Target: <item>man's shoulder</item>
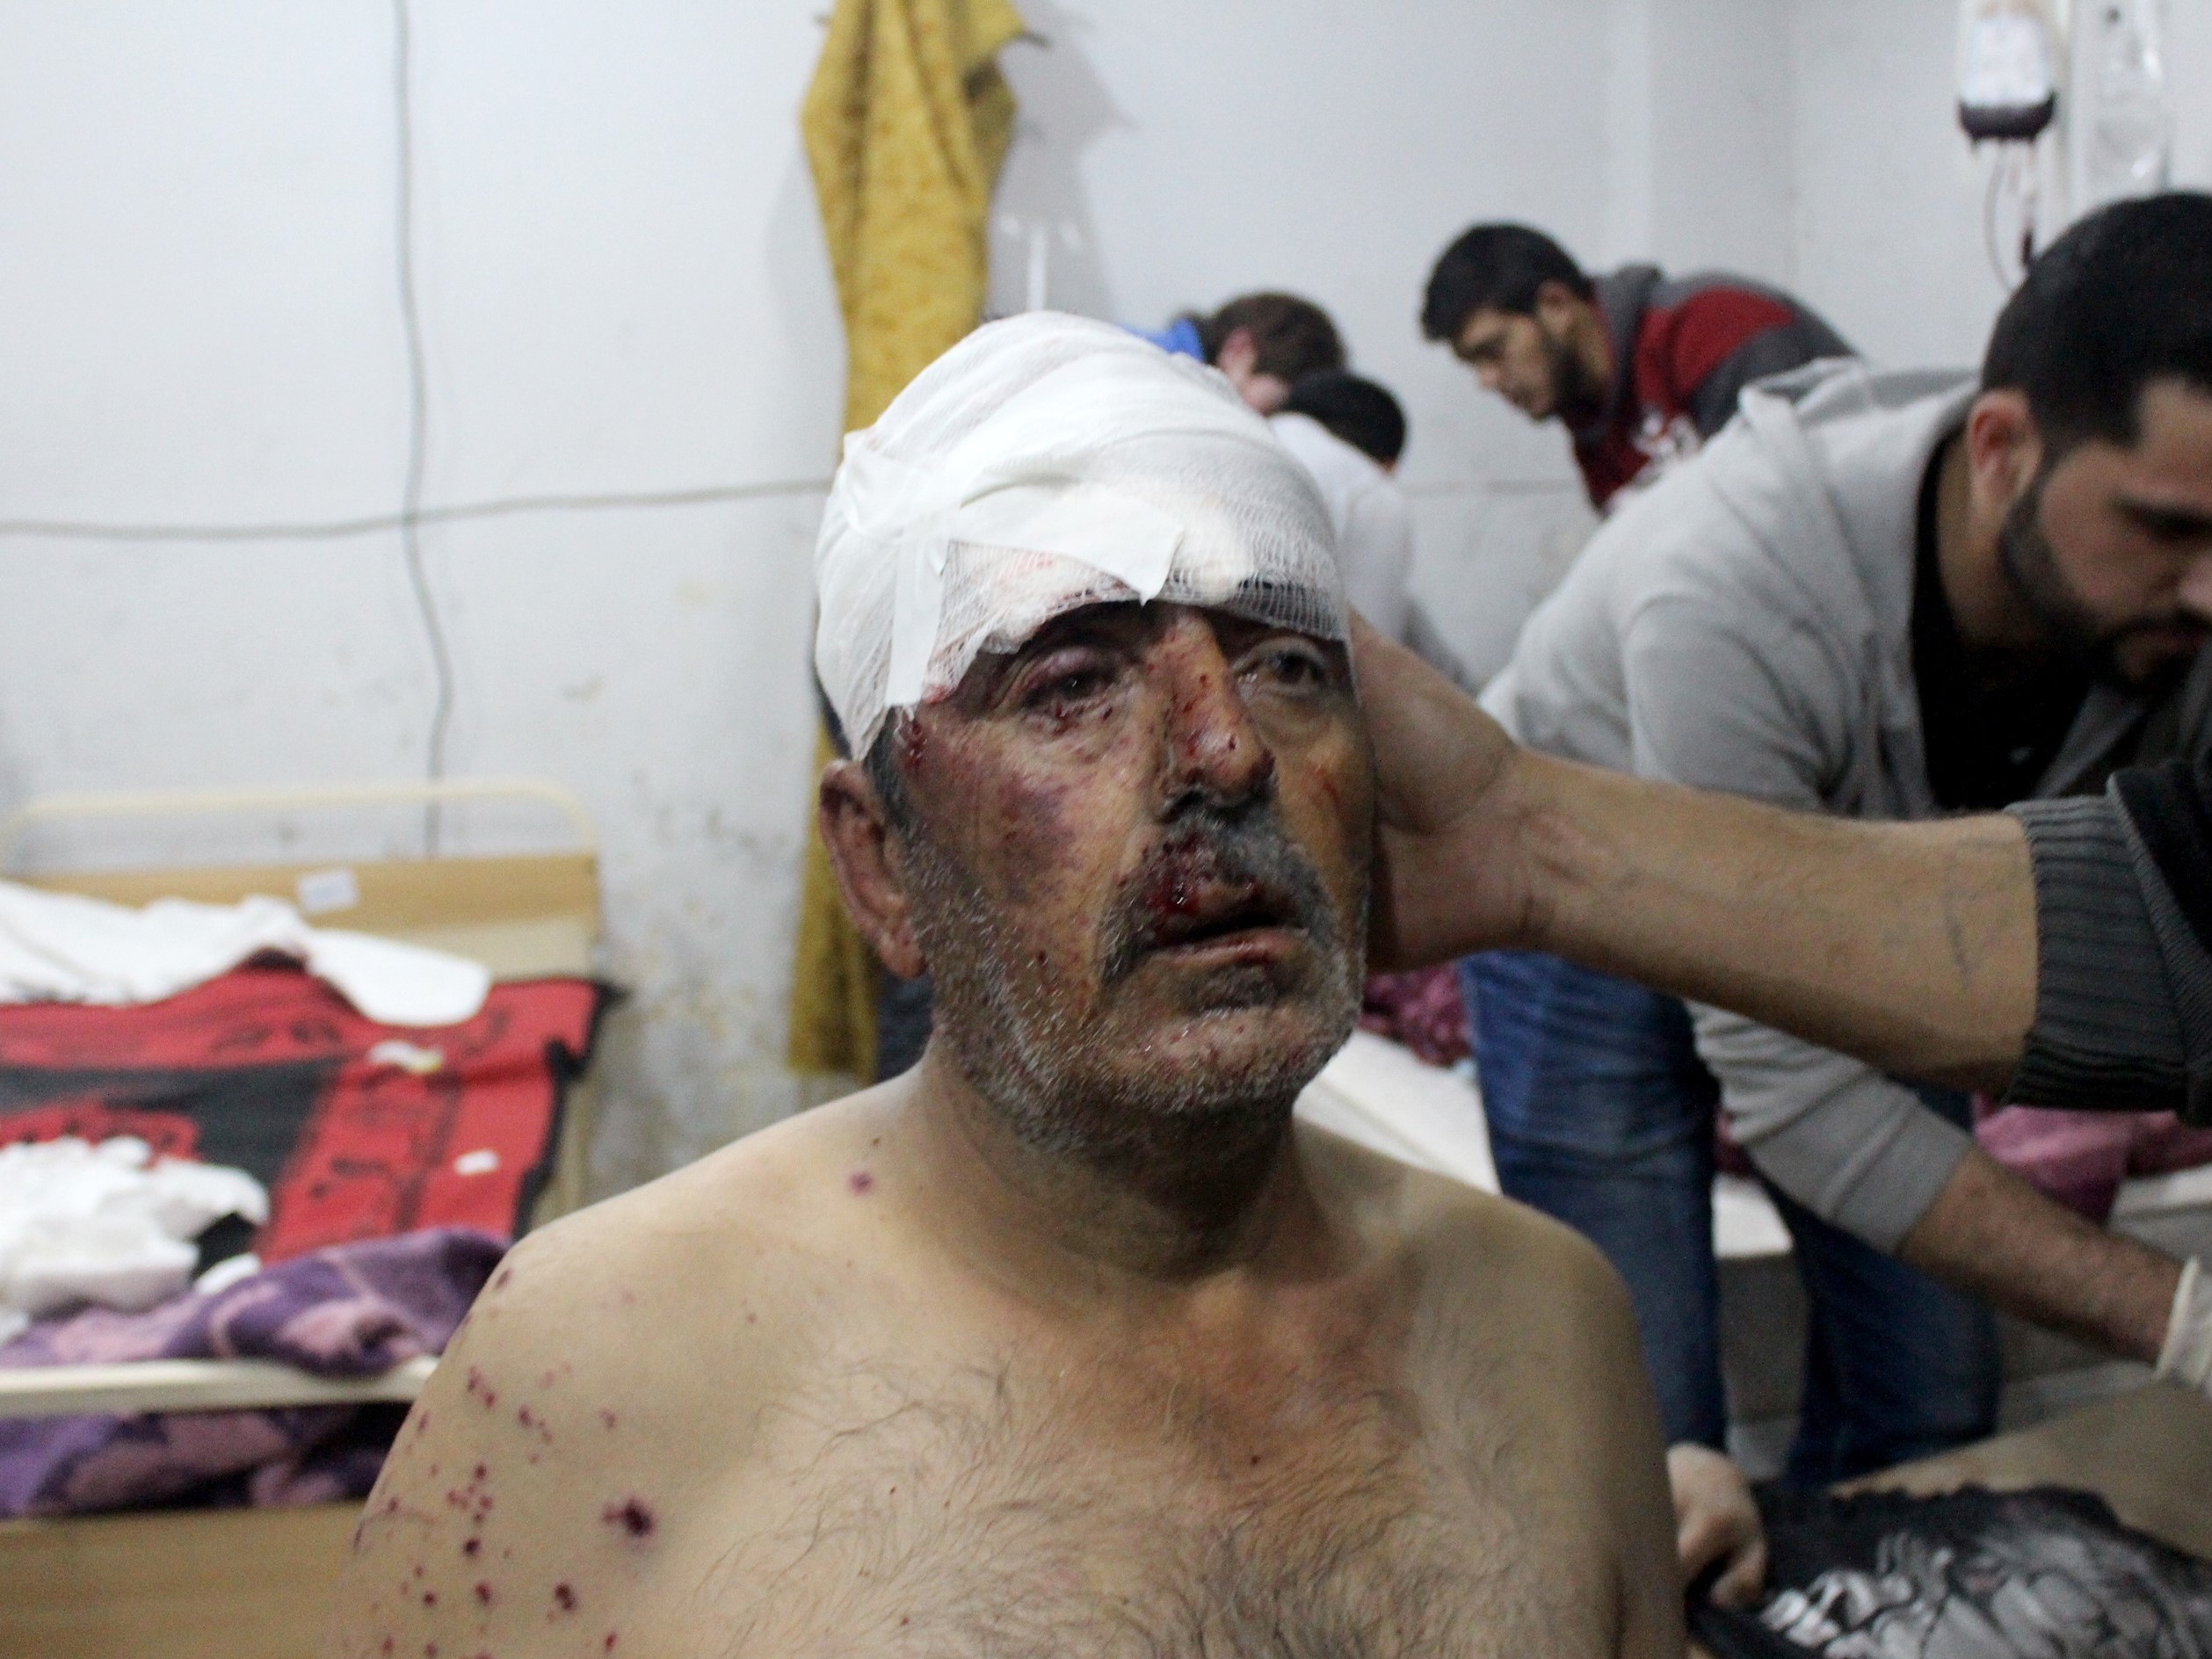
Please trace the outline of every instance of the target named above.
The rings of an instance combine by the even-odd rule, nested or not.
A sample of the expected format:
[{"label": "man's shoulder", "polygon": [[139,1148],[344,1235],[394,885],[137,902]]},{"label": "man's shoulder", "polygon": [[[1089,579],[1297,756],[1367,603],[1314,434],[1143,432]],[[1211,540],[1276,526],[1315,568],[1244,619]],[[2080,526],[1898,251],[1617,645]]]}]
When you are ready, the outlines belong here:
[{"label": "man's shoulder", "polygon": [[1316,1168],[1326,1199],[1351,1213],[1376,1249],[1403,1252],[1437,1294],[1488,1309],[1512,1308],[1565,1331],[1626,1316],[1627,1300],[1620,1279],[1600,1252],[1578,1233],[1527,1206],[1360,1146],[1314,1126],[1302,1126],[1307,1157]]},{"label": "man's shoulder", "polygon": [[626,1364],[645,1350],[690,1348],[707,1334],[744,1323],[754,1332],[746,1347],[759,1348],[811,1279],[811,1266],[825,1266],[838,1246],[823,1224],[822,1194],[880,1117],[884,1104],[871,1091],[782,1120],[671,1173],[558,1221],[525,1238],[495,1275],[472,1322],[484,1325],[476,1344],[489,1359],[526,1361],[540,1346],[572,1350],[578,1322],[605,1326],[613,1350],[584,1346],[584,1354],[620,1352]]}]

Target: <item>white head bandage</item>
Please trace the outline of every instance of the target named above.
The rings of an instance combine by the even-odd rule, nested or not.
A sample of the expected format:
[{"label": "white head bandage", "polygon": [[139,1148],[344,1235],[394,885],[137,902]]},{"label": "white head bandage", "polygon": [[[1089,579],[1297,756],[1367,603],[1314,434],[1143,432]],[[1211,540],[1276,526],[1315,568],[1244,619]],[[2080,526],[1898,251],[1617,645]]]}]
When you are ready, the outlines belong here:
[{"label": "white head bandage", "polygon": [[871,748],[888,711],[950,694],[980,651],[1012,652],[1054,618],[1091,603],[1162,599],[1215,609],[1336,641],[1349,634],[1326,511],[1309,476],[1218,373],[1107,324],[1034,312],[983,327],[924,370],[872,427],[848,435],[816,546],[817,670],[856,757]]}]

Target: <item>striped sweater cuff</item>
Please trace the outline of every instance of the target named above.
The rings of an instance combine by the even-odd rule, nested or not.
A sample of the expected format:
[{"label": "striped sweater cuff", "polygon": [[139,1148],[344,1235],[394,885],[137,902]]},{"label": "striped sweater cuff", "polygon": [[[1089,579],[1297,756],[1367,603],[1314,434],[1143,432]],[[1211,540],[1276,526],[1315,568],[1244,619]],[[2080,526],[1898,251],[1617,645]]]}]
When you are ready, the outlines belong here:
[{"label": "striped sweater cuff", "polygon": [[2088,797],[2020,803],[2007,809],[2027,831],[2037,907],[2038,974],[2035,1020],[2005,1099],[2030,1105],[2081,1109],[2176,1109],[2184,1103],[2187,1053],[2158,939],[2144,900],[2121,811],[2108,797]]}]

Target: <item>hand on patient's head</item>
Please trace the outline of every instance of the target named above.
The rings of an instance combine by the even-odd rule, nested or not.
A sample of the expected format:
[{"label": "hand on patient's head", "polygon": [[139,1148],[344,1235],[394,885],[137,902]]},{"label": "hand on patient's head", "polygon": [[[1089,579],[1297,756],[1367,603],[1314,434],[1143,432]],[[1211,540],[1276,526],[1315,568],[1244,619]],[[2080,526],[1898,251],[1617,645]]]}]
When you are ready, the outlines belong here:
[{"label": "hand on patient's head", "polygon": [[1454,685],[1414,654],[1353,617],[1351,640],[1376,779],[1376,862],[1372,943],[1374,967],[1379,970],[1418,967],[1476,949],[1526,944],[1533,887],[1521,840],[1517,779],[1521,753],[1500,725]]}]

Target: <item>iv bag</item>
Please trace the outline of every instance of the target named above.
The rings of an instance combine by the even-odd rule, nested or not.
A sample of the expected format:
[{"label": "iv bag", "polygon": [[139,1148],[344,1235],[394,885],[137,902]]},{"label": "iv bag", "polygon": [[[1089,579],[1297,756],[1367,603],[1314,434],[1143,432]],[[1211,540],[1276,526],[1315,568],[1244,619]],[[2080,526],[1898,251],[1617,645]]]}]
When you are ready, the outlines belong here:
[{"label": "iv bag", "polygon": [[2039,135],[2052,121],[2057,98],[2050,20],[2036,0],[1962,0],[1959,77],[1959,113],[1962,127],[1973,140],[2030,141]]},{"label": "iv bag", "polygon": [[2087,0],[2076,25],[2083,31],[2076,76],[2082,91],[2081,181],[2085,206],[2160,192],[2166,187],[2171,160],[2172,114],[2164,56],[2161,0]]}]

